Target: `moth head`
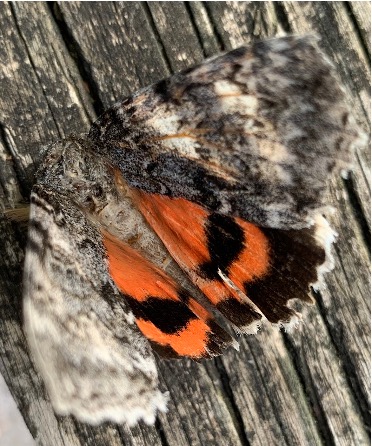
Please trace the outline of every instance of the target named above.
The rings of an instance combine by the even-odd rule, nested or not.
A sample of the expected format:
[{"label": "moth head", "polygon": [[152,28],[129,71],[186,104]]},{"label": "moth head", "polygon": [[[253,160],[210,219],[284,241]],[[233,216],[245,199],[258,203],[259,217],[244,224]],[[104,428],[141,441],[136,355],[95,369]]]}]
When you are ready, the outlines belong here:
[{"label": "moth head", "polygon": [[44,151],[44,158],[36,174],[36,184],[41,184],[56,191],[72,200],[79,207],[91,212],[96,212],[106,206],[115,190],[112,169],[109,164],[96,153],[94,145],[85,139],[72,136],[49,145]]}]

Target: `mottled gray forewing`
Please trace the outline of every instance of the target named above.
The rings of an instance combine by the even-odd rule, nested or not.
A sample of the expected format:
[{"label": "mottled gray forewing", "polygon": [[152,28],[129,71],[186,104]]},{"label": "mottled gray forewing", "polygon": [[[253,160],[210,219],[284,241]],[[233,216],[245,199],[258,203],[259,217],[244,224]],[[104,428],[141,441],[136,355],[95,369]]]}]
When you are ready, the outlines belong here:
[{"label": "mottled gray forewing", "polygon": [[25,327],[32,355],[43,377],[55,410],[61,414],[74,414],[79,420],[95,424],[107,420],[132,424],[142,418],[149,423],[154,422],[156,409],[165,410],[165,399],[158,389],[158,377],[154,359],[148,344],[136,327],[133,316],[109,278],[99,231],[72,202],[42,186],[35,186],[31,198],[31,209],[29,235],[25,264],[24,283],[24,305]]},{"label": "mottled gray forewing", "polygon": [[135,94],[109,109],[94,125],[88,137],[97,144],[97,149],[119,167],[130,184],[146,191],[182,197],[201,204],[212,210],[241,217],[258,225],[276,228],[302,228],[311,224],[311,219],[322,206],[328,178],[334,169],[350,167],[351,149],[359,134],[345,101],[344,93],[335,75],[334,69],[318,47],[316,38],[310,36],[300,37],[291,36],[258,42],[207,61],[198,66],[175,75]]}]

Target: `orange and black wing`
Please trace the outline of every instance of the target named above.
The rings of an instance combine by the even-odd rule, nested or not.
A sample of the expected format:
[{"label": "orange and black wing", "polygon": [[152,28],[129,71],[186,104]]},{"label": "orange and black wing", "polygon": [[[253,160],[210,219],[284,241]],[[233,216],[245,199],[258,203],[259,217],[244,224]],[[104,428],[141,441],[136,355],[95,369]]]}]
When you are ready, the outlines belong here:
[{"label": "orange and black wing", "polygon": [[289,300],[295,298],[311,303],[310,285],[316,286],[322,268],[329,271],[331,259],[327,248],[335,236],[324,218],[320,217],[312,228],[286,231],[279,229],[262,228],[238,218],[211,212],[196,204],[183,199],[174,199],[163,196],[133,191],[134,200],[150,225],[162,240],[172,256],[217,309],[229,320],[242,331],[254,332],[259,322],[264,318],[275,324],[289,323],[299,316],[295,311],[287,306]]}]

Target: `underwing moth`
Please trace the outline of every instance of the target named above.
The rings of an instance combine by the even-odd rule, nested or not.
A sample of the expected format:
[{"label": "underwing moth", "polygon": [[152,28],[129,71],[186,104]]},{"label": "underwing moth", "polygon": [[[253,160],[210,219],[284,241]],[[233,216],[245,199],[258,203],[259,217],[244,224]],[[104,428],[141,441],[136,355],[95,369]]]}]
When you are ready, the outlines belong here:
[{"label": "underwing moth", "polygon": [[312,36],[288,36],[254,43],[218,56],[143,89],[111,106],[93,125],[88,135],[60,140],[47,147],[32,190],[29,231],[24,274],[24,309],[25,329],[31,351],[57,414],[71,414],[83,422],[97,424],[106,420],[133,425],[140,419],[153,424],[157,411],[166,411],[166,396],[160,392],[153,350],[165,357],[211,358],[237,342],[216,320],[212,307],[239,333],[255,333],[263,320],[279,326],[295,323],[301,316],[287,304],[291,298],[311,303],[310,287],[321,287],[323,274],[332,269],[331,247],[335,235],[324,215],[327,183],[332,173],[350,169],[353,149],[360,136],[332,66]]}]

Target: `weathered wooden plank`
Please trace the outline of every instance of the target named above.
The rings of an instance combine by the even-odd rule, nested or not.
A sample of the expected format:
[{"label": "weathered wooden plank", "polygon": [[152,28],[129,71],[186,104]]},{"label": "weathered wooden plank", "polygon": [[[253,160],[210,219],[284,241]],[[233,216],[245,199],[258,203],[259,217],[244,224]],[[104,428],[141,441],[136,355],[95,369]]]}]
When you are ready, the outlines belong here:
[{"label": "weathered wooden plank", "polygon": [[113,2],[81,3],[73,2],[69,4],[62,2],[59,6],[59,14],[64,20],[68,29],[65,36],[77,53],[79,58],[84,61],[83,69],[88,81],[95,89],[95,99],[107,108],[117,100],[146,85],[169,75],[169,70],[166,60],[162,55],[164,51],[162,44],[153,31],[147,8],[140,2]]},{"label": "weathered wooden plank", "polygon": [[354,1],[350,2],[349,1],[347,6],[349,10],[349,14],[354,22],[354,25],[356,29],[356,32],[360,33],[362,40],[363,45],[365,46],[368,52],[368,56],[370,57],[371,49],[371,7],[370,2],[366,1]]},{"label": "weathered wooden plank", "polygon": [[[241,444],[238,430],[234,423],[234,414],[230,412],[230,407],[223,390],[219,376],[211,361],[205,361],[199,364],[189,360],[169,361],[159,360],[158,364],[165,390],[169,391],[171,397],[168,413],[159,416],[166,440],[169,445],[180,445],[184,446],[191,445],[218,444],[217,439],[224,439],[224,444],[233,445]],[[212,369],[208,370],[206,362],[212,364]]]},{"label": "weathered wooden plank", "polygon": [[327,330],[320,312],[315,312],[311,315],[304,311],[304,315],[307,324],[301,324],[297,336],[288,337],[290,344],[293,348],[293,353],[297,367],[301,374],[305,391],[315,413],[322,433],[324,443],[342,445],[358,444],[369,445],[369,438],[352,394],[349,390],[347,376],[343,370],[338,352],[332,344],[332,339],[326,336]]},{"label": "weathered wooden plank", "polygon": [[174,72],[190,66],[199,62],[203,59],[203,52],[202,47],[195,32],[188,10],[183,2],[178,2],[172,3],[164,1],[162,2],[149,2],[148,5],[155,29],[159,36],[171,69]]},{"label": "weathered wooden plank", "polygon": [[241,342],[241,350],[224,355],[221,359],[233,396],[234,401],[241,417],[245,432],[250,445],[285,444],[304,444],[319,445],[323,442],[313,412],[292,361],[285,346],[280,332],[270,327],[264,327],[258,335],[243,338]]},{"label": "weathered wooden plank", "polygon": [[239,46],[244,42],[248,42],[254,39],[261,39],[265,37],[272,37],[283,31],[276,14],[275,6],[275,2],[206,2],[205,5],[216,34],[223,49],[228,50]]},{"label": "weathered wooden plank", "polygon": [[199,37],[199,41],[203,49],[204,56],[209,57],[213,55],[218,53],[221,49],[217,39],[211,22],[206,8],[204,4],[200,2],[187,2],[186,6],[190,15],[190,18],[194,26],[195,31]]},{"label": "weathered wooden plank", "polygon": [[[5,256],[0,273],[1,318],[0,365],[33,434],[38,435],[42,444],[174,444],[181,445],[220,444],[222,437],[225,444],[368,444],[363,424],[368,410],[368,307],[366,297],[368,289],[368,258],[358,220],[353,217],[349,197],[338,180],[330,194],[334,202],[340,201],[334,222],[340,238],[336,253],[336,270],[327,280],[328,288],[319,296],[320,308],[311,308],[305,318],[306,325],[283,341],[279,333],[268,329],[256,338],[249,338],[243,341],[240,353],[230,352],[221,360],[199,364],[188,361],[173,362],[159,361],[163,390],[169,389],[171,398],[169,415],[161,415],[157,429],[141,425],[133,429],[108,425],[92,428],[54,415],[28,358],[21,327],[20,267],[25,237],[14,224],[1,220],[4,229],[0,240]],[[5,73],[6,101],[0,100],[5,135],[0,162],[1,198],[14,205],[22,192],[26,197],[30,179],[28,148],[37,162],[39,143],[70,132],[86,130],[95,113],[134,90],[215,53],[220,48],[229,48],[261,36],[272,35],[290,25],[300,32],[312,30],[322,34],[326,51],[344,64],[343,71],[352,78],[356,69],[363,68],[358,78],[349,80],[348,91],[361,96],[356,103],[357,115],[364,126],[367,122],[365,90],[365,52],[356,39],[355,31],[341,3],[334,7],[308,4],[277,4],[262,2],[152,3],[147,6],[136,2],[121,3],[62,3],[54,9],[57,27],[47,5],[41,3],[15,4],[13,14],[8,6],[0,4],[1,22],[9,33],[3,39],[8,45],[0,53],[7,62]],[[354,192],[365,208],[368,189],[359,168],[356,176],[358,183]],[[16,116],[26,110],[39,110],[34,116]],[[359,159],[368,170],[368,158],[361,154]],[[23,186],[19,189],[16,179],[21,179]],[[95,101],[93,110],[88,92]],[[345,34],[339,44],[336,37]],[[70,57],[66,44],[76,59]]]},{"label": "weathered wooden plank", "polygon": [[331,189],[331,195],[336,196],[338,201],[337,212],[332,215],[331,224],[337,230],[339,240],[334,250],[335,266],[334,271],[327,279],[327,288],[320,293],[318,297],[325,323],[334,344],[339,353],[341,365],[361,409],[366,425],[369,425],[370,397],[370,286],[369,254],[364,245],[364,241],[357,225],[351,223],[350,215],[352,211],[347,194],[339,192],[342,188],[340,179],[333,181]]}]

